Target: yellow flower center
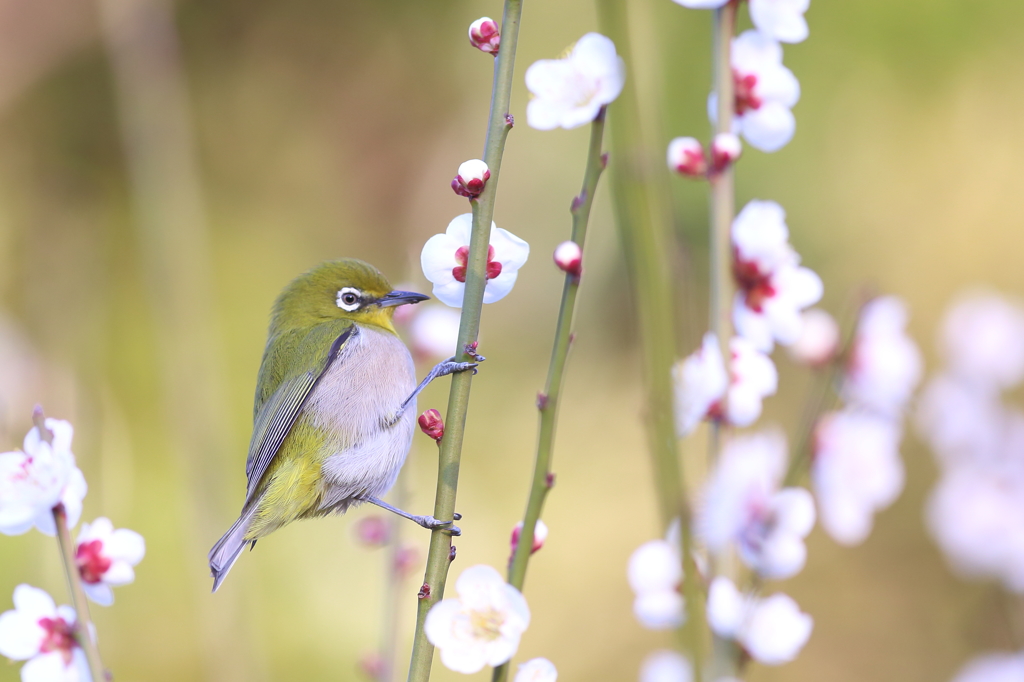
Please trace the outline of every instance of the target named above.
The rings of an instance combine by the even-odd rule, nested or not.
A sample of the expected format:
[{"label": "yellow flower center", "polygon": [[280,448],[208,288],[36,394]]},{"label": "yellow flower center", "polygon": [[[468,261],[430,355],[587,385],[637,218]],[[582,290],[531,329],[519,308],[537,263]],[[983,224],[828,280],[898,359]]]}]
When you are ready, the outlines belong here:
[{"label": "yellow flower center", "polygon": [[504,614],[492,608],[484,610],[475,610],[470,613],[470,621],[473,634],[475,638],[482,639],[489,642],[498,639],[501,634],[501,628],[506,619]]}]

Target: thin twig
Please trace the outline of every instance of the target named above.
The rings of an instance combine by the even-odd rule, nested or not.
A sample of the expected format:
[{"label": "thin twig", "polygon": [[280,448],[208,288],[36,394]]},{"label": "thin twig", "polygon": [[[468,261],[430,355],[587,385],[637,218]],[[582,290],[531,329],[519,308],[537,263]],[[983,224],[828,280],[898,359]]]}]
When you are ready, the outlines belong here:
[{"label": "thin twig", "polygon": [[[58,503],[52,511],[56,528],[57,539],[68,587],[76,614],[76,624],[77,640],[84,650],[92,678],[94,682],[104,682],[107,678],[99,652],[89,611],[87,599],[83,588],[75,554],[75,546],[68,527],[66,511],[62,503]],[[54,434],[46,427],[43,410],[37,407],[33,415],[34,422],[40,434],[41,439],[52,446]]]},{"label": "thin twig", "polygon": [[[478,338],[483,297],[486,281],[486,269],[490,232],[505,140],[514,122],[509,112],[516,50],[523,0],[505,0],[500,48],[495,60],[490,112],[483,159],[489,169],[490,177],[481,195],[472,201],[473,225],[467,262],[466,285],[456,355],[468,361],[472,359],[467,352],[467,346]],[[472,378],[471,371],[453,375],[445,423],[445,434],[441,442],[434,516],[439,519],[454,518],[458,477]],[[423,587],[420,592],[414,641],[408,680],[412,682],[425,682],[429,679],[434,647],[426,638],[424,624],[429,609],[443,597],[452,550],[451,536],[442,530],[434,530],[431,536]]]}]

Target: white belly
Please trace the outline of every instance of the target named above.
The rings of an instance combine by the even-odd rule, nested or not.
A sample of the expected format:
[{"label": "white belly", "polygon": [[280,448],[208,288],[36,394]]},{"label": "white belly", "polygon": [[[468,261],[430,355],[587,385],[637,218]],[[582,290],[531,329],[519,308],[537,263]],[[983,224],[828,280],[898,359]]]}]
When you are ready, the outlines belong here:
[{"label": "white belly", "polygon": [[388,426],[389,421],[416,387],[415,368],[409,351],[397,336],[360,325],[358,332],[346,344],[341,356],[331,366],[311,394],[305,410],[315,425],[337,436],[334,454],[328,456],[323,465],[324,494],[321,508],[338,507],[341,512],[349,505],[342,503],[350,497],[381,496],[392,487],[409,450],[415,429],[416,409],[415,400],[408,406],[400,420]]}]

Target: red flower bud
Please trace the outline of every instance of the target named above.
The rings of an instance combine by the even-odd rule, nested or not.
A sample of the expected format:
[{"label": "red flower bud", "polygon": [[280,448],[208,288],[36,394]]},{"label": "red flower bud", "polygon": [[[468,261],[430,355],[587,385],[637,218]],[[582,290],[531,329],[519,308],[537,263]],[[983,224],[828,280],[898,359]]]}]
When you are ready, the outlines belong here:
[{"label": "red flower bud", "polygon": [[497,56],[500,44],[500,32],[497,23],[489,17],[482,17],[472,23],[469,29],[469,39],[472,46],[483,51]]},{"label": "red flower bud", "polygon": [[456,194],[472,199],[477,197],[483,190],[490,175],[488,167],[482,160],[474,159],[465,162],[460,165],[457,176],[452,180],[451,187]]},{"label": "red flower bud", "polygon": [[441,416],[438,410],[431,408],[419,416],[418,421],[420,429],[428,436],[436,441],[440,441],[444,434],[444,424]]},{"label": "red flower bud", "polygon": [[[533,541],[531,550],[531,554],[542,548],[548,536],[548,529],[546,525],[543,521],[538,519],[535,526]],[[513,556],[518,545],[523,526],[521,520],[513,529],[511,537],[511,547]]]},{"label": "red flower bud", "polygon": [[667,161],[670,169],[684,176],[695,178],[704,178],[708,169],[702,144],[693,137],[681,137],[671,140],[667,150]]},{"label": "red flower bud", "polygon": [[582,252],[578,244],[572,241],[564,241],[555,250],[553,256],[554,261],[558,268],[567,273],[575,277],[579,277],[581,273]]},{"label": "red flower bud", "polygon": [[742,146],[738,137],[731,133],[720,133],[715,136],[712,144],[711,155],[712,159],[711,164],[711,170],[712,174],[721,172],[738,159],[742,152]]}]

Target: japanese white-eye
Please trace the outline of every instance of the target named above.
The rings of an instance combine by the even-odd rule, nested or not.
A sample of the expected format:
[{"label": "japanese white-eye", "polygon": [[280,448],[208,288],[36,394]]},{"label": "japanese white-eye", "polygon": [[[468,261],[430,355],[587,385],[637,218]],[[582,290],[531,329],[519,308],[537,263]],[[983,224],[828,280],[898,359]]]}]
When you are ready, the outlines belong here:
[{"label": "japanese white-eye", "polygon": [[354,258],[324,263],[292,281],[281,293],[272,310],[268,339],[257,379],[254,410],[254,426],[246,463],[247,491],[240,517],[213,547],[209,557],[215,592],[244,548],[294,520],[343,513],[353,505],[371,501],[429,528],[443,528],[457,535],[458,528],[428,516],[414,516],[385,504],[378,498],[391,488],[408,453],[415,427],[416,396],[434,377],[474,368],[476,363],[442,362],[417,387],[413,359],[392,325],[395,307],[429,299],[424,294],[392,290],[386,278],[375,267]]}]

